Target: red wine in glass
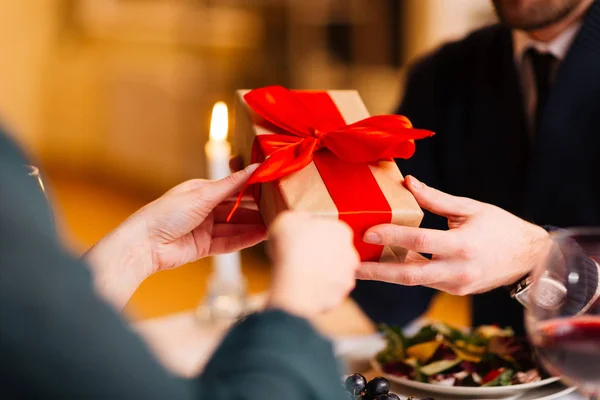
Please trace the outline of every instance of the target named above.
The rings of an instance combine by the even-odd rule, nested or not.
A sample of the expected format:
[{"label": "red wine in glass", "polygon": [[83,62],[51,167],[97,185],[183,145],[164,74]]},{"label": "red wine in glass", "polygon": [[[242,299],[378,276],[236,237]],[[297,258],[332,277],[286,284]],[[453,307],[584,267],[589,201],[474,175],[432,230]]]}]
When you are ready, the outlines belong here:
[{"label": "red wine in glass", "polygon": [[561,229],[551,234],[553,244],[543,260],[539,259],[533,275],[534,279],[530,294],[530,301],[526,311],[526,327],[533,346],[537,349],[540,361],[548,371],[575,386],[590,399],[600,399],[600,262],[600,227]]},{"label": "red wine in glass", "polygon": [[561,318],[546,321],[538,325],[537,334],[533,338],[533,342],[544,365],[551,373],[562,376],[573,383],[589,390],[596,391],[600,386],[600,316],[584,316],[579,317]]}]

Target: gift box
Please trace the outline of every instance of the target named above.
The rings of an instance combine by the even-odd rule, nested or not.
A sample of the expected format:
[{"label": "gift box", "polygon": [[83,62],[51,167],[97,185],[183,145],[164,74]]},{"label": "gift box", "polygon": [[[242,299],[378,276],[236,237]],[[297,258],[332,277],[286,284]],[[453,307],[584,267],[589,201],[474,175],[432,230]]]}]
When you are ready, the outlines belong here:
[{"label": "gift box", "polygon": [[365,230],[375,225],[387,223],[418,227],[424,215],[413,196],[403,185],[403,176],[392,158],[409,158],[415,151],[415,140],[432,135],[429,131],[414,129],[406,117],[395,115],[370,117],[368,112],[357,91],[349,90],[307,91],[290,91],[281,87],[268,87],[254,90],[239,90],[236,95],[235,122],[233,143],[234,151],[242,157],[246,165],[258,162],[262,163],[249,179],[248,184],[267,226],[281,212],[289,209],[307,212],[316,216],[340,219],[350,225],[354,232],[354,243],[363,261],[403,261],[406,256],[406,249],[367,244],[362,241]]}]

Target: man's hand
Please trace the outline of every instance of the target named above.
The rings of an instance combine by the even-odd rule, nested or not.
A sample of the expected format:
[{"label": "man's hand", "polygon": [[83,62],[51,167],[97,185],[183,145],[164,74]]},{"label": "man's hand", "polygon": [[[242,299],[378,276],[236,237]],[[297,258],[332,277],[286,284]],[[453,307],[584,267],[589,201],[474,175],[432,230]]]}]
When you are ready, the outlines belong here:
[{"label": "man's hand", "polygon": [[[364,239],[367,243],[401,246],[409,250],[407,261],[401,264],[379,263],[363,263],[357,274],[359,279],[384,281],[410,286],[423,285],[457,295],[464,295],[483,292],[514,283],[526,275],[544,258],[551,246],[550,237],[544,229],[529,223],[497,207],[470,199],[452,196],[426,186],[413,177],[407,177],[405,183],[421,207],[434,213],[448,218],[449,231],[444,231],[389,225],[376,226],[366,232]],[[418,253],[433,254],[430,261]]]},{"label": "man's hand", "polygon": [[224,222],[234,202],[226,200],[238,192],[256,166],[256,164],[219,181],[211,181],[198,179],[185,182],[170,190],[158,199],[139,210],[92,248],[85,257],[91,265],[98,288],[108,299],[119,307],[123,306],[137,287],[145,278],[158,271],[174,268],[210,255],[236,251],[253,245],[263,240],[267,233],[256,206],[243,203],[230,223]]},{"label": "man's hand", "polygon": [[360,262],[359,256],[353,245],[353,233],[347,225],[337,220],[311,217],[302,213],[284,212],[275,220],[270,229],[270,252],[273,259],[275,270],[268,306],[282,309],[298,316],[309,317],[337,306],[351,291],[355,283],[355,272]]}]

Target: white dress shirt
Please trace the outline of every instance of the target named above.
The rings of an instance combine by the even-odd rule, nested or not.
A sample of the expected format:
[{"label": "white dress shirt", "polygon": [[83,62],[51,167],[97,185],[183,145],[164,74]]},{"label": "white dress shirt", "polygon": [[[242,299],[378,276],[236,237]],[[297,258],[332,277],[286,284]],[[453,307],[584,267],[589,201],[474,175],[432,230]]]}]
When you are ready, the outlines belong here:
[{"label": "white dress shirt", "polygon": [[524,57],[528,49],[534,48],[541,53],[548,53],[553,55],[558,61],[554,67],[553,78],[558,68],[559,63],[563,60],[574,40],[582,25],[581,20],[571,26],[554,39],[550,41],[546,42],[537,41],[525,32],[520,30],[512,30],[513,42],[514,58],[518,73],[519,72],[526,115],[529,127],[531,132],[537,101],[537,97],[535,79],[531,61],[528,57]]}]

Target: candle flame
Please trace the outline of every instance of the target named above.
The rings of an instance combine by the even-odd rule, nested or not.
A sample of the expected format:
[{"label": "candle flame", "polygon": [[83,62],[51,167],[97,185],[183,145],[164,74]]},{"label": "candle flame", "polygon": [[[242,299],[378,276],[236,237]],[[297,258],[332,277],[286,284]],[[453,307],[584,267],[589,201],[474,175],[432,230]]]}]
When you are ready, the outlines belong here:
[{"label": "candle flame", "polygon": [[210,127],[210,131],[209,136],[211,140],[222,141],[226,140],[228,132],[228,112],[227,105],[221,101],[216,103],[213,107]]}]

